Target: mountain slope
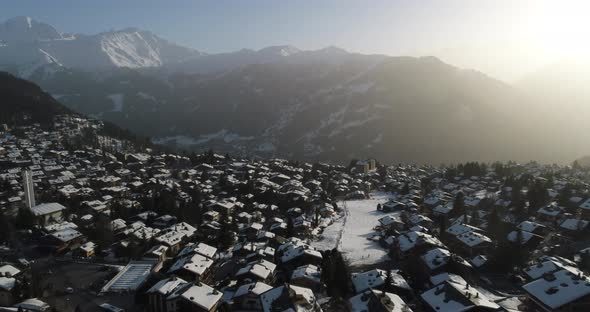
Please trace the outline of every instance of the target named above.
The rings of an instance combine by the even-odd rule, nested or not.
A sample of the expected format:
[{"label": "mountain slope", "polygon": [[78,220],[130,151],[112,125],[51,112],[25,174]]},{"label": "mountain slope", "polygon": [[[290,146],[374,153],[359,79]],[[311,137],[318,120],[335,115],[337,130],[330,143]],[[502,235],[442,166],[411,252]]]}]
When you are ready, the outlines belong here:
[{"label": "mountain slope", "polygon": [[590,145],[587,140],[587,135],[590,131],[590,124],[588,120],[590,113],[590,90],[588,86],[590,79],[590,63],[586,61],[567,59],[549,65],[527,77],[518,83],[517,87],[529,96],[535,105],[530,110],[530,114],[537,117],[538,122],[537,127],[540,135],[546,138],[550,142],[555,142],[555,153],[569,154],[570,161],[578,157],[590,154]]},{"label": "mountain slope", "polygon": [[299,52],[272,62],[240,66],[221,73],[203,74],[172,74],[164,78],[132,70],[119,70],[98,79],[90,78],[82,72],[57,73],[40,83],[69,107],[122,125],[142,134],[159,138],[158,142],[178,145],[184,148],[205,149],[212,147],[218,150],[265,156],[277,155],[301,159],[346,160],[359,157],[376,157],[383,160],[434,163],[472,160],[529,159],[556,160],[548,152],[548,141],[535,135],[535,119],[528,114],[529,101],[512,87],[477,72],[461,70],[432,57],[421,58],[372,56],[321,50]]},{"label": "mountain slope", "polygon": [[[58,102],[48,94],[42,91],[40,87],[28,81],[17,78],[5,72],[0,72],[0,123],[17,124],[23,124],[27,122],[35,122],[45,124],[51,122],[55,115],[64,114],[73,114],[73,112]],[[31,117],[29,120],[25,116]]]},{"label": "mountain slope", "polygon": [[274,46],[255,51],[249,50],[209,55],[171,43],[148,32],[132,28],[93,35],[63,35],[50,26],[22,17],[2,24],[0,34],[0,68],[36,82],[70,109],[112,122],[146,136],[156,137],[158,142],[199,150],[213,148],[217,150],[254,155],[345,161],[351,158],[372,157],[388,161],[425,162],[432,163],[474,160],[531,160],[569,162],[580,155],[590,154],[590,146],[585,143],[584,134],[590,131],[586,118],[590,113],[586,100],[578,101],[577,96],[566,100],[554,87],[566,80],[563,75],[549,74],[549,78],[559,76],[562,81],[550,81],[535,88],[523,87],[519,90],[477,72],[459,69],[432,57],[419,58],[356,54],[334,47],[311,51],[303,51],[291,46]]},{"label": "mountain slope", "polygon": [[171,43],[147,31],[131,28],[101,33],[94,35],[77,35],[65,36],[49,25],[35,21],[28,17],[18,17],[6,21],[0,25],[0,66],[15,65],[23,67],[30,67],[35,64],[39,67],[44,64],[58,64],[62,66],[90,71],[103,71],[118,68],[141,68],[156,67],[183,62],[204,55],[200,52]]}]

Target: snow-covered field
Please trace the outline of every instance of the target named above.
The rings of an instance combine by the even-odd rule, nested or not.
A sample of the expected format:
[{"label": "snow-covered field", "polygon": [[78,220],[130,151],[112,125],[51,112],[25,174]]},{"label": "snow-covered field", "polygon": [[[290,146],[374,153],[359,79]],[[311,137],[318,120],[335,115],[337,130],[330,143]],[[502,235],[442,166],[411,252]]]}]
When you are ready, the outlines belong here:
[{"label": "snow-covered field", "polygon": [[388,260],[387,252],[378,243],[367,239],[374,234],[373,228],[378,225],[378,219],[386,215],[376,210],[377,204],[387,202],[391,195],[383,193],[371,193],[370,199],[364,200],[351,200],[340,202],[339,206],[343,207],[345,211],[345,215],[326,228],[322,234],[320,240],[312,243],[313,246],[320,249],[332,249],[337,246],[352,266],[370,265]]}]

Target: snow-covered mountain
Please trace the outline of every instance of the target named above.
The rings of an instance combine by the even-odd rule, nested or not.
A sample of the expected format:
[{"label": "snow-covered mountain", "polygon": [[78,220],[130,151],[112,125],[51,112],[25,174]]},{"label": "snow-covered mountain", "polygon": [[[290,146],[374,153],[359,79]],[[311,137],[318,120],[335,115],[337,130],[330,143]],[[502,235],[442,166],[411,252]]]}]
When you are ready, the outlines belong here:
[{"label": "snow-covered mountain", "polygon": [[89,71],[100,71],[111,70],[115,68],[147,68],[179,63],[205,55],[198,51],[177,45],[161,38],[148,31],[131,28],[115,31],[105,32],[93,35],[64,35],[48,24],[38,22],[28,17],[17,17],[6,21],[0,25],[0,66],[16,66],[25,68],[24,70],[19,68],[19,72],[32,73],[31,68],[38,68],[45,64],[56,64],[62,66]]},{"label": "snow-covered mountain", "polygon": [[[555,117],[537,109],[516,89],[478,72],[460,69],[432,57],[396,57],[352,53],[337,47],[307,51],[286,45],[216,54],[206,54],[167,41],[147,31],[132,28],[89,35],[64,35],[50,26],[27,18],[15,18],[0,25],[0,68],[35,82],[71,109],[109,121],[140,134],[156,138],[158,142],[176,144],[188,149],[204,150],[212,147],[219,151],[269,156],[278,155],[292,158],[347,161],[353,158],[374,157],[386,161],[414,161],[434,163],[479,160],[524,160],[569,161],[580,155],[590,154],[585,137],[571,133],[588,133],[579,125],[587,114],[581,114],[579,124],[563,120],[547,125],[547,120],[557,121]],[[570,138],[566,147],[564,137]]]},{"label": "snow-covered mountain", "polygon": [[113,122],[137,133],[155,138],[157,142],[172,144],[187,149],[224,151],[265,156],[277,155],[291,158],[346,161],[352,158],[375,157],[381,160],[438,163],[476,160],[515,159],[567,159],[573,155],[558,155],[554,152],[547,158],[542,157],[556,141],[534,135],[535,126],[539,121],[526,109],[525,100],[511,87],[477,72],[459,69],[432,57],[388,57],[346,53],[337,58],[328,50],[319,51],[301,51],[273,62],[246,65],[211,74],[173,74],[163,76],[130,69],[114,71],[100,79],[93,79],[79,71],[61,72],[38,82],[63,103],[74,110]]},{"label": "snow-covered mountain", "polygon": [[4,23],[0,24],[0,41],[6,43],[34,42],[39,41],[56,40],[63,39],[62,34],[57,31],[53,26],[36,21],[29,17],[16,17],[5,21]]}]

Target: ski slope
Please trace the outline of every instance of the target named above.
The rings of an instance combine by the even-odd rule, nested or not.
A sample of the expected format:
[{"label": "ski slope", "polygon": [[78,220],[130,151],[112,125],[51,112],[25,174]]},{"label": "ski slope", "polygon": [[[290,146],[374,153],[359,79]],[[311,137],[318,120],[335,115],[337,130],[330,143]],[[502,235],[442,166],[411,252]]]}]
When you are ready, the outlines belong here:
[{"label": "ski slope", "polygon": [[341,251],[351,266],[362,266],[369,265],[385,261],[389,259],[387,251],[380,246],[379,243],[369,240],[376,232],[372,229],[378,224],[378,219],[386,215],[376,210],[377,204],[387,202],[391,195],[383,193],[371,193],[370,198],[365,200],[348,200],[339,203],[339,206],[344,208],[344,215],[337,220],[325,229],[321,237],[318,241],[312,243],[313,246],[320,249],[332,249],[336,246]]}]

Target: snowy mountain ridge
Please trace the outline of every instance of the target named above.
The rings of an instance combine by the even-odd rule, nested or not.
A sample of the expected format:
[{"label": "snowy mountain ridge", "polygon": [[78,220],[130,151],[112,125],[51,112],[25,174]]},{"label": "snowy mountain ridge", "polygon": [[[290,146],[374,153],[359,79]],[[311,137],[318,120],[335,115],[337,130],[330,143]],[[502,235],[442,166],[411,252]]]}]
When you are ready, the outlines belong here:
[{"label": "snowy mountain ridge", "polygon": [[171,43],[147,31],[131,28],[115,31],[105,32],[93,35],[82,35],[68,36],[64,35],[50,25],[36,21],[28,17],[15,17],[0,24],[0,58],[2,64],[22,66],[29,69],[33,64],[60,64],[64,66],[85,70],[94,71],[98,70],[102,71],[117,68],[142,68],[157,67],[181,62],[204,55],[204,54],[196,50]]}]

